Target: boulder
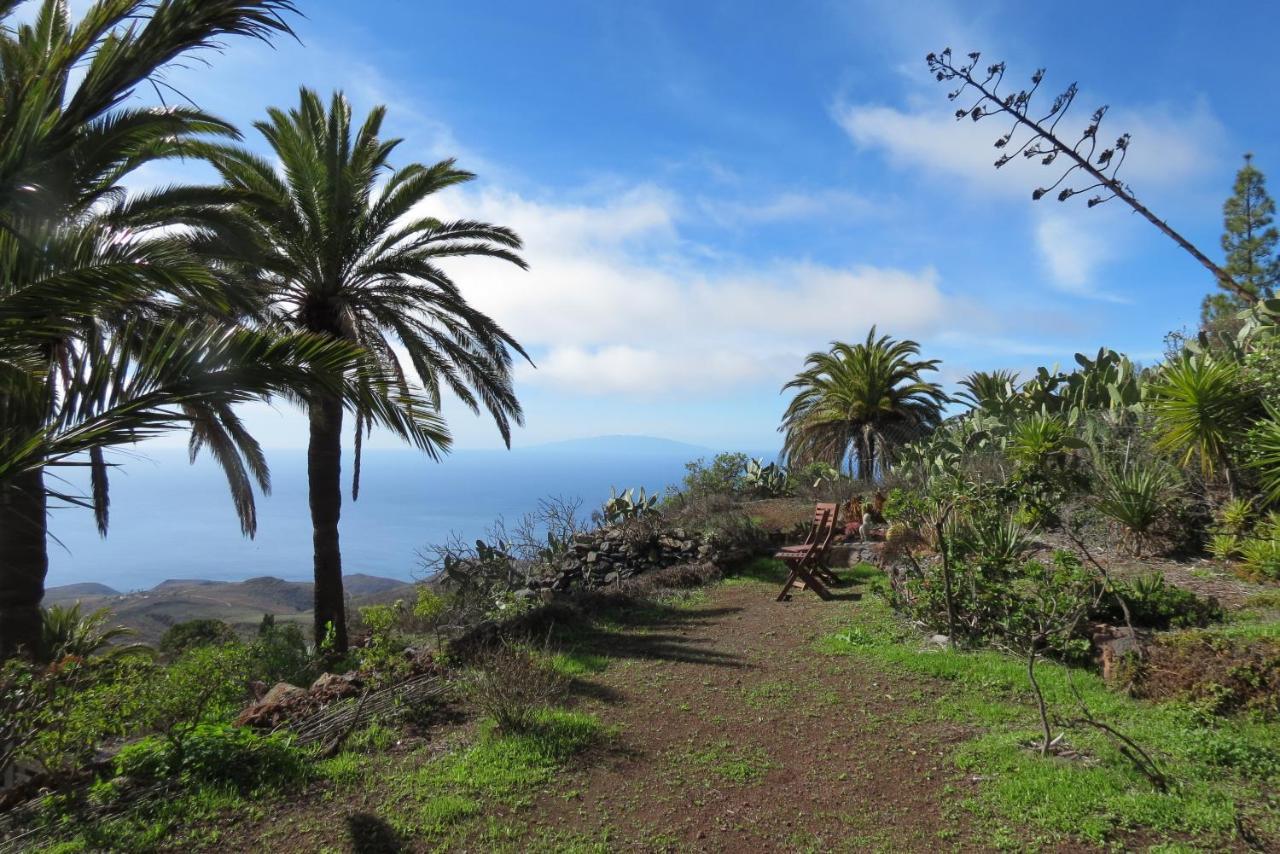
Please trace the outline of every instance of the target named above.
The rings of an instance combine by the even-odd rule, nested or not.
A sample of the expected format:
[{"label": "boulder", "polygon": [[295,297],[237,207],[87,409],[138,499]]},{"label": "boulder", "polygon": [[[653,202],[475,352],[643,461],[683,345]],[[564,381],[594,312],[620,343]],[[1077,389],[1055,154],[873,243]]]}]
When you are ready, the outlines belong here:
[{"label": "boulder", "polygon": [[308,692],[312,700],[322,704],[326,704],[349,697],[359,695],[361,688],[361,681],[354,673],[342,674],[324,673],[313,682]]},{"label": "boulder", "polygon": [[236,720],[236,725],[263,728],[273,728],[283,722],[312,710],[315,706],[308,691],[299,687],[288,683],[281,682],[273,686],[262,699],[246,708]]}]

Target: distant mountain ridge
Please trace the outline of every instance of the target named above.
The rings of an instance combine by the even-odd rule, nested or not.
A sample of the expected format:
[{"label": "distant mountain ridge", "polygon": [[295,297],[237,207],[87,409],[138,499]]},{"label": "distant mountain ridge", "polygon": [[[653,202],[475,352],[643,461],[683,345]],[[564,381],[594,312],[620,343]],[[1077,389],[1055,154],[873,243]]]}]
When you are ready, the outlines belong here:
[{"label": "distant mountain ridge", "polygon": [[[154,643],[175,623],[201,618],[221,619],[246,634],[256,628],[264,614],[273,614],[278,620],[310,623],[314,585],[310,582],[294,582],[268,576],[263,576],[235,582],[221,582],[204,579],[169,579],[148,590],[124,594],[99,583],[82,583],[50,588],[46,591],[44,605],[69,605],[78,601],[86,612],[106,607],[112,613],[112,622],[136,630],[138,639]],[[391,601],[412,594],[412,583],[393,579],[356,573],[344,577],[346,592],[353,606]]]},{"label": "distant mountain ridge", "polygon": [[620,454],[689,454],[691,459],[716,452],[711,448],[659,437],[628,434],[611,434],[591,437],[564,440],[528,446],[521,450],[529,451],[570,452],[586,452]]}]

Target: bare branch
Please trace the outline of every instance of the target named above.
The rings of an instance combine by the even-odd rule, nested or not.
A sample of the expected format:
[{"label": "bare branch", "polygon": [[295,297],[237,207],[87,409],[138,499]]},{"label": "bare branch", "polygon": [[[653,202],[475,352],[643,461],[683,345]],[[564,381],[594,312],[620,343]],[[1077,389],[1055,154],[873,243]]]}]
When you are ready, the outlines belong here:
[{"label": "bare branch", "polygon": [[[1257,298],[1233,280],[1228,273],[1139,201],[1131,188],[1118,177],[1131,141],[1128,133],[1121,134],[1112,146],[1097,151],[1100,128],[1109,107],[1098,107],[1075,143],[1069,144],[1057,133],[1058,124],[1070,109],[1079,90],[1074,82],[1056,96],[1048,111],[1038,119],[1028,116],[1031,100],[1044,78],[1044,69],[1039,69],[1031,76],[1031,88],[1004,95],[998,92],[1006,70],[1003,62],[987,66],[985,74],[975,73],[981,55],[977,52],[968,53],[966,62],[955,63],[950,47],[938,54],[930,53],[925,59],[938,82],[960,82],[947,96],[952,101],[968,93],[976,96],[969,106],[955,111],[957,120],[967,117],[976,122],[986,117],[1003,114],[1013,120],[1011,129],[995,141],[994,147],[1003,151],[994,164],[998,169],[1019,155],[1029,159],[1039,157],[1042,165],[1053,166],[1061,155],[1069,163],[1050,185],[1033,190],[1032,198],[1036,201],[1062,186],[1056,195],[1059,201],[1096,190],[1104,191],[1089,198],[1087,204],[1091,208],[1117,197],[1149,221],[1191,255],[1226,287],[1252,303]],[[1065,182],[1079,171],[1093,179],[1090,185],[1077,188]],[[1030,134],[1021,144],[1013,145],[1013,139],[1020,129]]]}]

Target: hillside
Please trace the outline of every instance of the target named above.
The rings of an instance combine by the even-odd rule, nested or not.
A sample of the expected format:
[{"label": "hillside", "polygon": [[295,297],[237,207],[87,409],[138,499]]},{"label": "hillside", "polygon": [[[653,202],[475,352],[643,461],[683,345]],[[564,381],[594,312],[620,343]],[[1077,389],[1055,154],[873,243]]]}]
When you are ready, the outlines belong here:
[{"label": "hillside", "polygon": [[[295,582],[272,577],[259,577],[237,582],[223,582],[201,579],[169,579],[148,590],[122,594],[105,585],[85,583],[49,588],[43,603],[67,605],[79,601],[85,611],[106,607],[112,612],[114,622],[135,630],[140,640],[154,643],[175,623],[201,618],[219,619],[247,632],[257,626],[264,614],[274,614],[278,619],[307,623],[311,618],[313,583]],[[412,585],[399,580],[353,573],[344,579],[348,598],[357,605],[390,600],[407,593]]]}]

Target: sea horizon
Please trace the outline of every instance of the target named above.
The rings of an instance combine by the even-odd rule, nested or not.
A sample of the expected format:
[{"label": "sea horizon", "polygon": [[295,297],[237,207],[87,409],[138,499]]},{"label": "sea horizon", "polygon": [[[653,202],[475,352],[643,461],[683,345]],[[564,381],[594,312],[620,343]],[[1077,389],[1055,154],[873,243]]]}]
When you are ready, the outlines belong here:
[{"label": "sea horizon", "polygon": [[[468,541],[484,537],[499,517],[510,526],[548,497],[579,499],[584,520],[608,498],[611,489],[644,488],[651,493],[682,482],[687,462],[718,451],[650,437],[600,437],[507,450],[458,450],[436,463],[413,449],[381,449],[364,451],[359,500],[351,501],[351,456],[344,455],[341,536],[344,575],[360,573],[408,581],[426,576],[418,553],[456,537]],[[306,450],[269,450],[272,494],[257,496],[258,532],[253,540],[241,535],[223,474],[206,454],[191,465],[183,448],[147,448],[143,456],[123,459],[112,474],[109,535],[100,538],[89,510],[64,504],[51,511],[49,588],[96,581],[122,593],[147,590],[166,580],[238,581],[267,575],[294,582],[312,578],[312,543],[306,483]],[[75,470],[61,486],[73,493],[84,488],[82,471]],[[772,459],[776,452],[745,451]]]}]

